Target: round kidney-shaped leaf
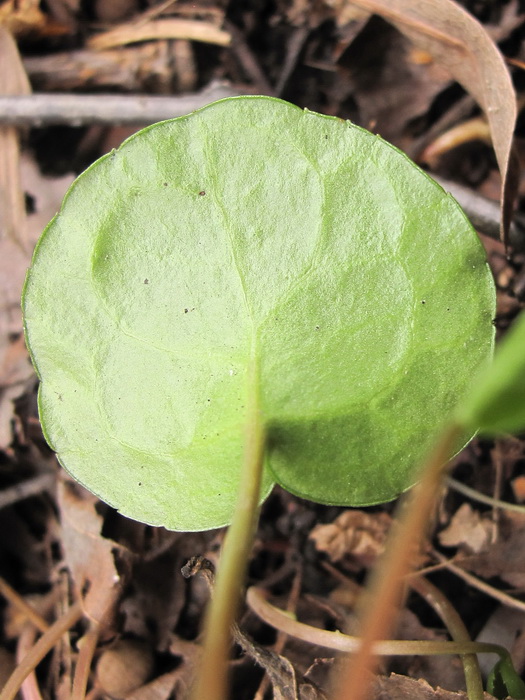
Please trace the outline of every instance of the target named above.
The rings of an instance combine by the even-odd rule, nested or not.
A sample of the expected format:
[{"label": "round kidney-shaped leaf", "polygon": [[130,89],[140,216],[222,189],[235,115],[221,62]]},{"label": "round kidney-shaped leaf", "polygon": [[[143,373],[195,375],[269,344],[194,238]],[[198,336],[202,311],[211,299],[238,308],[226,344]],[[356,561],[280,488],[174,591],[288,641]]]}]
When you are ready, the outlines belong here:
[{"label": "round kidney-shaped leaf", "polygon": [[40,409],[45,434],[66,469],[97,495],[132,518],[181,530],[214,528],[230,522],[237,493],[245,435],[252,360],[258,365],[260,407],[267,438],[262,497],[278,482],[291,492],[323,503],[365,505],[390,500],[412,484],[414,470],[480,365],[492,355],[494,290],[481,245],[455,201],[396,149],[350,122],[313,113],[268,97],[242,97],[217,102],[188,116],[150,126],[95,163],[72,185],[61,210],[40,239],[25,285],[24,306],[27,341],[41,380]]}]

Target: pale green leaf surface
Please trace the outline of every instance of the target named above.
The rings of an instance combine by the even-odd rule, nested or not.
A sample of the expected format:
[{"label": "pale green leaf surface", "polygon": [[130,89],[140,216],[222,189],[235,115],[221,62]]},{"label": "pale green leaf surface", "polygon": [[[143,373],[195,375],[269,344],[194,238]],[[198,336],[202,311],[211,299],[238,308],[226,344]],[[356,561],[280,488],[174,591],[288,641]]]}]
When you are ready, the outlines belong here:
[{"label": "pale green leaf surface", "polygon": [[481,373],[460,405],[457,416],[458,422],[470,429],[477,426],[482,433],[491,434],[511,433],[525,430],[525,313],[522,313],[497,349],[494,362]]},{"label": "pale green leaf surface", "polygon": [[224,99],[191,115],[148,127],[88,169],[70,189],[62,209],[43,234],[27,278],[24,300],[27,341],[41,379],[40,410],[46,436],[68,471],[99,496],[132,518],[183,530],[213,528],[231,521],[244,444],[249,359],[253,351],[259,365],[261,408],[269,436],[263,490],[266,495],[275,480],[294,493],[325,503],[363,505],[390,500],[413,483],[413,472],[478,369],[492,355],[495,294],[480,242],[456,203],[394,147],[348,122],[311,113],[270,97]]}]

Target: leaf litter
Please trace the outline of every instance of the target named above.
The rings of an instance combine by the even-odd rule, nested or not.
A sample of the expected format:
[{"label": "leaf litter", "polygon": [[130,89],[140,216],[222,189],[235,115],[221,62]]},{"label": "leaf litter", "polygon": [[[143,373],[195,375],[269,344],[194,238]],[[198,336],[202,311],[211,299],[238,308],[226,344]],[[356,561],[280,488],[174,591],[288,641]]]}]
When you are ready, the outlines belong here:
[{"label": "leaf litter", "polygon": [[[152,676],[126,696],[139,700],[183,698],[199,659],[198,630],[207,592],[197,580],[184,581],[179,573],[186,560],[198,552],[214,559],[221,539],[216,534],[179,536],[124,521],[106,508],[68,493],[61,504],[61,529],[57,528],[54,493],[44,492],[0,510],[0,526],[11,535],[0,543],[0,572],[24,595],[44,591],[64,590],[59,570],[69,570],[74,589],[84,593],[84,603],[99,620],[105,606],[116,605],[117,616],[101,636],[97,658],[126,638],[144,644],[155,661]],[[279,58],[297,26],[306,28],[303,46],[290,70],[282,97],[316,110],[350,118],[366,126],[386,124],[384,105],[396,103],[396,86],[382,104],[379,88],[375,100],[371,84],[377,76],[388,76],[396,60],[418,94],[417,109],[397,113],[388,138],[407,148],[416,135],[424,132],[458,99],[450,95],[450,80],[442,70],[444,56],[434,31],[423,40],[431,61],[413,51],[404,36],[421,44],[421,26],[415,27],[413,13],[401,36],[375,29],[385,46],[380,55],[363,56],[360,67],[369,77],[369,95],[359,80],[349,87],[347,77],[358,57],[352,57],[352,44],[371,30],[368,18],[356,20],[349,3],[324,5],[320,10],[298,0],[291,7],[279,2],[266,13],[234,3],[228,11],[270,84],[277,84],[283,66]],[[348,620],[348,611],[335,607],[330,595],[341,583],[335,576],[353,577],[372,561],[380,544],[366,527],[356,542],[339,509],[314,506],[277,491],[266,505],[251,566],[251,578],[280,596],[291,586],[291,573],[301,567],[303,574],[297,612],[299,618],[329,629]],[[2,366],[1,387],[15,384],[20,393],[2,394],[4,405],[0,474],[3,488],[48,469],[52,459],[35,426],[34,382],[22,348],[18,297],[28,258],[9,246],[0,256],[2,288],[13,290],[2,320],[1,344],[10,355]],[[442,503],[440,531],[449,537],[444,553],[472,572],[519,597],[523,587],[523,524],[519,517],[504,515],[495,520],[491,510],[451,492]],[[84,52],[85,65],[74,79],[79,86],[89,79],[90,50],[83,48],[78,29],[82,27],[82,17],[58,1],[35,13],[36,3],[3,3],[0,22],[29,37],[28,26],[45,44],[45,53],[66,65],[67,43]],[[457,474],[480,492],[491,494],[496,479],[503,499],[513,500],[512,482],[519,484],[525,463],[523,449],[505,451],[499,463],[491,451],[492,443],[480,441],[470,446],[457,460]],[[480,82],[469,60],[462,67],[470,72],[463,84],[487,110],[499,162],[505,168],[513,114],[508,82],[501,75],[501,62],[490,49],[482,59],[489,62],[487,81]],[[403,675],[380,676],[373,697],[453,700],[465,695],[432,687],[422,680],[427,672],[421,667],[403,668]],[[210,69],[240,85],[251,79],[227,50],[194,45],[189,48],[199,67],[198,82],[205,84]],[[513,35],[514,46],[504,45],[518,59],[523,51],[523,24],[512,2],[500,16],[494,7],[479,18],[500,42]],[[454,600],[474,634],[486,613],[487,597],[467,587],[458,594],[456,578],[444,573],[435,575]],[[464,146],[460,177],[472,188],[480,184],[479,158],[483,162],[481,186],[493,192],[496,169],[485,151],[474,143]],[[512,292],[525,261],[516,255],[500,269],[499,324],[504,329],[522,304]],[[241,657],[232,663],[236,698],[254,698],[260,678],[251,661]],[[288,640],[280,654],[293,665],[296,678],[302,679],[322,652]],[[161,66],[155,89],[165,90],[171,76],[164,39],[152,43]],[[272,648],[273,632],[249,615],[241,624],[260,644]],[[54,674],[41,667],[34,679],[44,696],[60,686],[60,672]],[[85,621],[71,630],[69,651],[55,655],[74,665],[78,652],[75,641],[86,633]],[[51,167],[45,153],[31,154],[23,138],[24,159],[35,169]],[[422,634],[431,633],[437,622],[410,602]],[[69,39],[45,39],[66,15],[69,19]],[[45,183],[59,187],[63,171],[26,190],[34,196],[47,191]],[[448,678],[444,667],[440,684],[430,672],[429,682],[459,690],[457,675]],[[12,662],[13,640],[4,633],[0,645],[8,667]],[[317,674],[327,689],[331,662],[317,662]],[[317,552],[313,544],[325,527],[326,554]],[[66,140],[47,133],[56,151],[66,152]],[[85,130],[84,144],[97,144],[97,126]],[[128,84],[147,86],[148,76],[135,71]],[[117,61],[110,70],[121,71],[115,81],[123,84],[127,67]],[[62,72],[55,64],[51,78],[59,91]],[[336,557],[332,574],[322,565],[330,553]],[[496,542],[483,541],[483,530],[492,535],[497,521]],[[131,0],[121,18],[128,19],[136,10]],[[59,193],[44,220],[54,213],[63,194]],[[34,49],[24,55],[31,39],[21,46],[24,60],[34,56]],[[31,248],[42,221],[28,235]],[[403,87],[400,79],[397,105],[402,105]],[[399,11],[403,3],[389,3],[390,11]],[[501,247],[490,255],[505,260]],[[264,29],[267,40],[263,48],[258,40]],[[38,90],[38,76],[35,71],[29,76]],[[86,541],[91,555],[81,561]],[[195,6],[193,19],[207,9]],[[426,7],[443,8],[443,3],[425,3]],[[90,684],[97,684],[94,662]],[[498,96],[485,94],[489,83]],[[204,64],[203,55],[212,55],[212,63]],[[127,48],[131,55],[142,47]],[[435,15],[437,28],[444,21]],[[390,514],[388,505],[378,512]],[[488,108],[498,101],[495,113]]]}]

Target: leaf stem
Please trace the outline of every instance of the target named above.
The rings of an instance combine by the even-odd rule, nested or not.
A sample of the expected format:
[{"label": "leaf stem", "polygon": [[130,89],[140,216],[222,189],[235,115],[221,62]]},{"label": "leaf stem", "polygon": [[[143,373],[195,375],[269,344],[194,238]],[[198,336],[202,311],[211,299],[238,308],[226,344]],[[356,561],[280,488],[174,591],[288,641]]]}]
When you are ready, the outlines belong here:
[{"label": "leaf stem", "polygon": [[376,640],[391,637],[397,613],[403,594],[404,578],[410,571],[413,559],[417,553],[427,529],[430,516],[443,478],[446,472],[446,466],[463,431],[460,426],[453,424],[446,429],[424,466],[420,481],[411,491],[406,502],[402,503],[402,512],[390,536],[385,553],[372,573],[362,617],[361,645],[353,658],[348,662],[337,680],[334,700],[363,700],[367,695],[373,669],[375,665],[374,648]]},{"label": "leaf stem", "polygon": [[[338,631],[330,631],[314,627],[291,618],[289,613],[274,606],[267,601],[263,590],[252,586],[247,590],[247,602],[249,607],[265,622],[281,632],[300,640],[329,649],[345,653],[355,653],[361,648],[362,640],[358,637],[348,635]],[[503,659],[508,657],[508,651],[499,645],[490,643],[469,641],[461,642],[454,641],[412,640],[376,640],[373,645],[373,653],[380,656],[406,656],[423,655],[432,656],[454,654],[460,655],[482,653],[493,653]]]},{"label": "leaf stem", "polygon": [[203,651],[198,673],[191,696],[195,700],[226,700],[228,689],[228,660],[232,640],[231,629],[238,612],[247,564],[258,520],[261,483],[264,462],[265,440],[264,428],[260,410],[258,387],[258,370],[256,361],[252,358],[248,380],[248,406],[245,437],[244,461],[240,480],[238,500],[231,524],[224,542],[214,593],[205,617]]},{"label": "leaf stem", "polygon": [[[459,614],[445,595],[425,577],[411,577],[408,584],[415,591],[430,605],[441,618],[446,626],[453,640],[460,643],[471,642],[470,636]],[[468,700],[483,700],[484,696],[483,684],[479,665],[476,654],[469,653],[460,655],[464,670]]]}]

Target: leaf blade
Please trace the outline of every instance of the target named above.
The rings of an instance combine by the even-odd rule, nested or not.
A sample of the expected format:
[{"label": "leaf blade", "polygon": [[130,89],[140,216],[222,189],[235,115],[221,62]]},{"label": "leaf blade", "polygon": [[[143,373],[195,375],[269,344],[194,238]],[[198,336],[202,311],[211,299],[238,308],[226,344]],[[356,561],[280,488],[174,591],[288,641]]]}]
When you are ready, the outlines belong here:
[{"label": "leaf blade", "polygon": [[219,101],[191,115],[147,128],[91,167],[70,190],[60,213],[50,224],[37,247],[23,296],[27,342],[42,380],[39,405],[47,437],[65,466],[79,481],[130,517],[181,530],[213,528],[228,523],[235,503],[243,447],[249,362],[255,342],[261,369],[261,408],[269,437],[262,497],[276,480],[295,493],[326,503],[366,504],[391,499],[412,483],[412,472],[476,369],[492,353],[494,288],[479,240],[454,201],[395,148],[348,122],[307,112],[274,98],[252,97]]}]

